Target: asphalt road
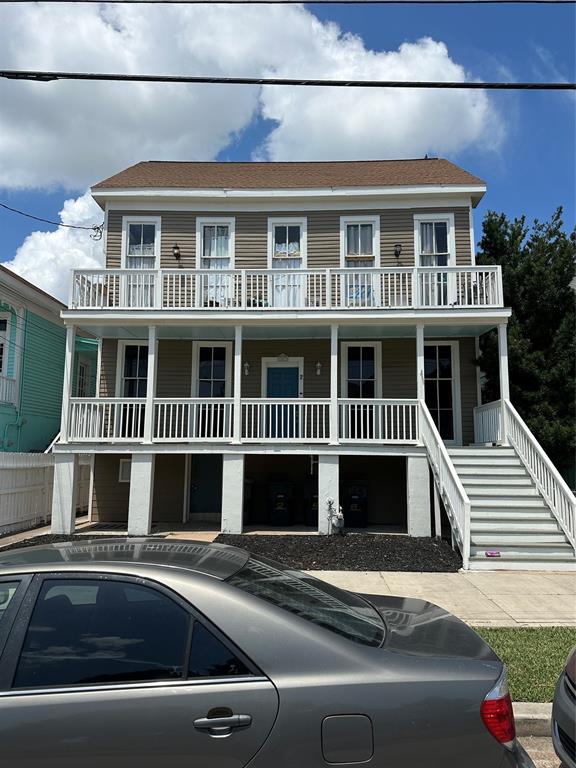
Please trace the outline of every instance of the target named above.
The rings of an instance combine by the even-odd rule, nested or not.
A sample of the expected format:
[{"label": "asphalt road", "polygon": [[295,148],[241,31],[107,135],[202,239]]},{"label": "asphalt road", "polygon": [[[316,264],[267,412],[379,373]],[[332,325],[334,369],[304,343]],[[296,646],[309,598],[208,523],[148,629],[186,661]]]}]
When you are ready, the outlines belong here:
[{"label": "asphalt road", "polygon": [[523,737],[520,740],[526,750],[533,760],[537,768],[561,768],[560,763],[554,751],[551,738],[529,737]]}]

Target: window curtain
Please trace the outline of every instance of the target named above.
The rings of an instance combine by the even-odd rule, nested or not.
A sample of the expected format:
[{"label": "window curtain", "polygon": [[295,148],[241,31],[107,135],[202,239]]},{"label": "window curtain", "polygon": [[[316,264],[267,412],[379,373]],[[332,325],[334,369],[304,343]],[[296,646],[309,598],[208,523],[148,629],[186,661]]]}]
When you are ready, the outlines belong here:
[{"label": "window curtain", "polygon": [[229,229],[227,225],[222,225],[214,226],[213,225],[204,227],[204,249],[203,258],[224,259],[229,259]]}]

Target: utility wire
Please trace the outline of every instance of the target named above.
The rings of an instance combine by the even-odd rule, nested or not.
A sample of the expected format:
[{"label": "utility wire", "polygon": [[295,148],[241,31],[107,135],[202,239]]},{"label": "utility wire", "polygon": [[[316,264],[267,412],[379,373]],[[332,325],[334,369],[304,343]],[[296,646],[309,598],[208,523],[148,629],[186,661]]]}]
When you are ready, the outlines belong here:
[{"label": "utility wire", "polygon": [[104,224],[89,226],[73,225],[55,221],[33,215],[12,207],[0,202],[0,207],[9,211],[34,220],[60,227],[82,230],[87,230],[92,232],[90,238],[96,241],[101,240],[103,233],[103,228]]},{"label": "utility wire", "polygon": [[[408,5],[415,4],[419,5],[452,4],[466,5],[487,4],[538,4],[543,5],[566,4],[574,4],[576,0],[306,0],[306,5],[322,5],[326,4],[337,5]],[[237,6],[248,5],[277,5],[300,4],[305,0],[74,0],[74,4],[97,3],[106,2],[107,4],[188,5],[209,5],[213,4]],[[16,3],[28,3],[32,0],[10,0]],[[44,0],[44,2],[63,2],[63,0]]]},{"label": "utility wire", "polygon": [[473,90],[576,90],[576,83],[560,82],[539,83],[529,82],[488,82],[416,81],[366,80],[340,80],[318,79],[234,77],[209,76],[151,75],[104,73],[67,72],[28,70],[0,70],[0,78],[39,82],[49,82],[59,80],[131,82],[203,84],[242,85],[263,85],[301,87],[347,87],[370,88],[446,89]]}]

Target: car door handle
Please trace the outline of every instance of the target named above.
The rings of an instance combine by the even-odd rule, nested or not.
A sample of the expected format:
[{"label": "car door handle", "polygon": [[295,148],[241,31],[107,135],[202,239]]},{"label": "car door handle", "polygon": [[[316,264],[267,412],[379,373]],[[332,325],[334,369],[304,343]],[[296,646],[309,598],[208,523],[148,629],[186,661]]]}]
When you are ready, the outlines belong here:
[{"label": "car door handle", "polygon": [[252,715],[239,714],[241,715],[235,715],[220,717],[205,717],[194,720],[194,727],[199,730],[205,730],[214,736],[225,736],[230,734],[233,729],[245,728],[250,726],[252,722]]}]

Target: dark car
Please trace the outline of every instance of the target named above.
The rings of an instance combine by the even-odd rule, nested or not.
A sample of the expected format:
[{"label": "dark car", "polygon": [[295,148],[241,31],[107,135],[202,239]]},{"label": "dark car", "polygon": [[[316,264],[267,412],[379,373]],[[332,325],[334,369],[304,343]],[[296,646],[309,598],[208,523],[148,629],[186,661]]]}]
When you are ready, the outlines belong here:
[{"label": "dark car", "polygon": [[382,768],[534,768],[517,741],[504,664],[470,627],[440,608],[422,600],[356,595],[232,547],[148,539],[116,539],[27,548],[0,554],[0,761],[16,768],[224,768],[311,768],[364,765]]},{"label": "dark car", "polygon": [[576,646],[572,651],[560,676],[556,687],[553,705],[552,718],[552,737],[556,753],[566,768],[576,768]]}]

